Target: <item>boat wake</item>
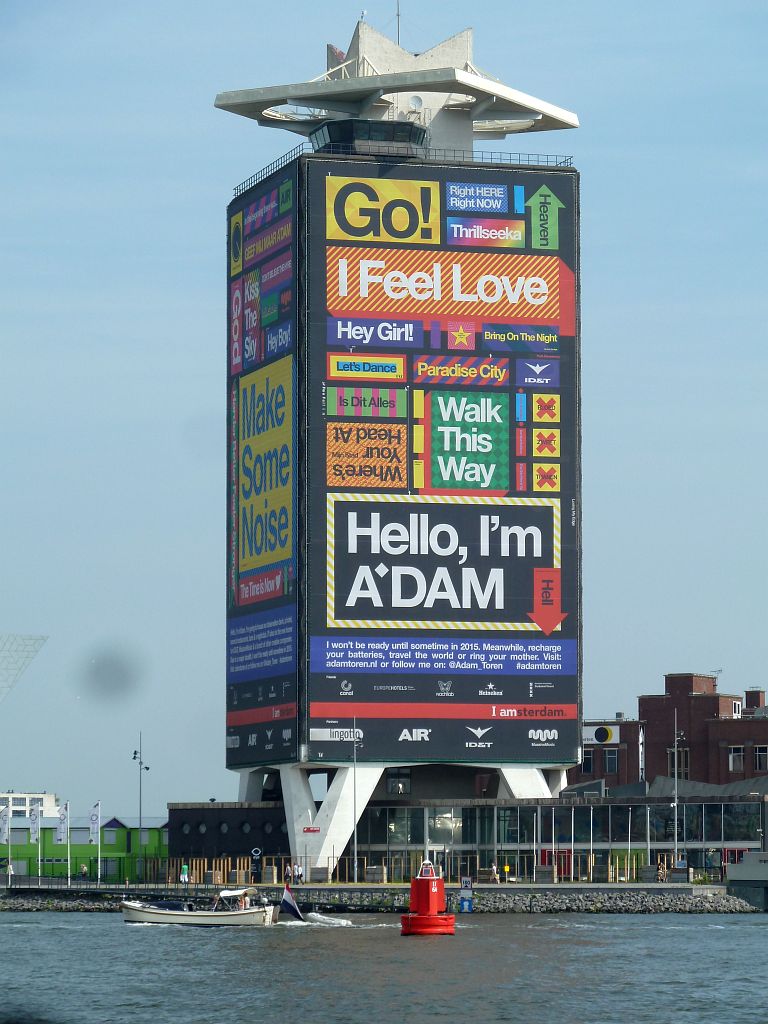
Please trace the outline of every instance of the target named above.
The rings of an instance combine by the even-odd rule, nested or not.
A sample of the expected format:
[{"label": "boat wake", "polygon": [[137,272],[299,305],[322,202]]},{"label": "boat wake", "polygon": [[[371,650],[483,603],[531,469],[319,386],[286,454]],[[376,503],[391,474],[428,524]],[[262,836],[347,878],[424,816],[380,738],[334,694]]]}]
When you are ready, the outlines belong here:
[{"label": "boat wake", "polygon": [[306,922],[326,927],[353,927],[352,922],[347,919],[334,917],[317,912],[310,912],[306,914]]}]

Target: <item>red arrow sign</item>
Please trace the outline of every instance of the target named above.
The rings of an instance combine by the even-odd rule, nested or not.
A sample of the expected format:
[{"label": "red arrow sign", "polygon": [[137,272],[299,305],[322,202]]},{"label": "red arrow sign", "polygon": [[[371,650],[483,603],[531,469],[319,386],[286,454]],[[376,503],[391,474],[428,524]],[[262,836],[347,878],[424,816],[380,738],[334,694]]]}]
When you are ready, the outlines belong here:
[{"label": "red arrow sign", "polygon": [[540,628],[545,635],[550,635],[563,620],[567,617],[568,613],[563,613],[561,609],[561,570],[552,568],[535,568],[534,573],[534,610],[527,613],[529,618]]}]

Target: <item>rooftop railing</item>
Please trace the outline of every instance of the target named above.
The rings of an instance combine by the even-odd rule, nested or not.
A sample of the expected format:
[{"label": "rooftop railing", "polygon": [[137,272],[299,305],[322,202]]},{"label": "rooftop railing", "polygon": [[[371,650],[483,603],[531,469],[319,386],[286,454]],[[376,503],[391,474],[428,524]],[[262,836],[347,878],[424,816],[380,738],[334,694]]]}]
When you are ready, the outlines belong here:
[{"label": "rooftop railing", "polygon": [[[455,149],[421,149],[411,150],[410,157],[416,156],[424,162],[478,165],[498,165],[565,168],[573,166],[573,155],[471,151]],[[400,160],[409,158],[402,143],[388,143],[375,141],[370,153],[363,153],[357,146],[342,144],[330,144],[317,153],[318,157],[338,155],[345,156],[387,158]],[[235,187],[233,196],[237,197],[304,154],[315,152],[309,142],[301,144],[275,160]]]}]

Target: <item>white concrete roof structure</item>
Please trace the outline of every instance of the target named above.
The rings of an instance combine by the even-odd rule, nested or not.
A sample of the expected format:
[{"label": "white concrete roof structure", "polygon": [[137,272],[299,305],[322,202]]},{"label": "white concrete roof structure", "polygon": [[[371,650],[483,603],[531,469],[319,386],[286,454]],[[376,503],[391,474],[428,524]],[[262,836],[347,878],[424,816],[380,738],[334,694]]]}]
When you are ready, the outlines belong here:
[{"label": "white concrete roof structure", "polygon": [[472,29],[467,29],[420,54],[413,55],[366,23],[359,21],[346,54],[329,45],[326,72],[318,78],[302,83],[219,93],[215,101],[216,107],[256,120],[260,125],[281,128],[306,136],[328,120],[355,118],[412,121],[429,129],[429,147],[472,150],[473,138],[496,139],[514,133],[574,128],[580,126],[576,114],[509,87],[480,71],[472,62]]}]

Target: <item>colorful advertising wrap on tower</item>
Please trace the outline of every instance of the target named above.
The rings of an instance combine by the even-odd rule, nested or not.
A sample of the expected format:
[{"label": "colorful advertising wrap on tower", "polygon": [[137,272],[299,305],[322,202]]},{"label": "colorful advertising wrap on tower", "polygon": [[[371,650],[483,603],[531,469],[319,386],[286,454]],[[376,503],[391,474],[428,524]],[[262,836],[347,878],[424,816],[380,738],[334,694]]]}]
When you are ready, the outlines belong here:
[{"label": "colorful advertising wrap on tower", "polygon": [[314,157],[304,162],[307,218],[306,390],[309,426],[307,446],[307,739],[309,760],[350,761],[354,740],[359,760],[561,764],[577,760],[580,707],[580,512],[578,290],[578,181],[576,171],[344,161]]},{"label": "colorful advertising wrap on tower", "polygon": [[258,765],[297,759],[298,649],[297,365],[297,164],[293,164],[240,195],[228,208],[228,316],[227,655],[226,679],[227,767]]}]

